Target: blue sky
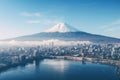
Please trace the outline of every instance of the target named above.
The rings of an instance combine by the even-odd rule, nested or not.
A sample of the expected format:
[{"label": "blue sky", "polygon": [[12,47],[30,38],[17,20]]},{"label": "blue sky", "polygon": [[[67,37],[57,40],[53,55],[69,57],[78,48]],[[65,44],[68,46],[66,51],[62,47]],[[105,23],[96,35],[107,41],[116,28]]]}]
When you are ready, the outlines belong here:
[{"label": "blue sky", "polygon": [[8,38],[25,35],[37,33],[42,32],[58,23],[63,22],[65,22],[69,24],[82,31],[89,32],[89,33],[98,34],[114,37],[120,38],[120,0],[0,0],[0,39]]}]

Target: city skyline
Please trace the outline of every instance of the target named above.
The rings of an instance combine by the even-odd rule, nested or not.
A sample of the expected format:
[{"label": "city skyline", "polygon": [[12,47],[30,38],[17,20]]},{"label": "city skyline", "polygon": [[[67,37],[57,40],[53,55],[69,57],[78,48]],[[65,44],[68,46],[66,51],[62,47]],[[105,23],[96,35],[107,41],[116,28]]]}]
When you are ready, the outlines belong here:
[{"label": "city skyline", "polygon": [[42,32],[46,30],[59,23],[64,22],[73,26],[81,31],[83,31],[95,34],[99,34],[113,37],[120,38],[120,31],[119,33],[120,27],[119,28],[120,22],[120,15],[119,17],[120,12],[119,10],[120,4],[119,6],[120,1],[118,0],[75,0],[51,0],[53,1],[47,0],[23,0],[10,0],[12,1],[6,0],[1,0],[0,3],[0,11],[1,9],[0,18],[0,39],[9,38],[20,36],[37,33]]}]

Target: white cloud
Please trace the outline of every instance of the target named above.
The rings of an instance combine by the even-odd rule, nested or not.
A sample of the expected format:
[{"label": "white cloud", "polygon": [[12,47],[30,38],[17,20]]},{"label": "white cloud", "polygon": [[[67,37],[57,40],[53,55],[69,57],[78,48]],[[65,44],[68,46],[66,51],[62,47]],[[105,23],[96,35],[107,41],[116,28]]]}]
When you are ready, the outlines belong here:
[{"label": "white cloud", "polygon": [[30,20],[25,23],[36,24],[41,22],[38,20]]},{"label": "white cloud", "polygon": [[107,35],[108,36],[120,38],[120,34],[119,36],[120,32],[120,19],[116,20],[107,25],[101,26],[101,29],[100,30],[103,35]]},{"label": "white cloud", "polygon": [[65,18],[60,16],[50,15],[43,14],[39,12],[30,12],[32,13],[28,12],[23,12],[21,13],[20,14],[20,15],[26,17],[26,19],[28,19],[32,18],[34,20],[29,20],[25,21],[25,23],[34,24],[39,24],[37,23],[41,24],[46,25],[51,25],[56,24],[61,22],[65,22],[64,21]]},{"label": "white cloud", "polygon": [[54,24],[57,24],[61,22],[63,22],[63,21],[55,19],[54,20],[50,19],[44,19],[42,20],[30,20],[26,21],[26,23],[33,24],[39,24],[37,23],[41,24],[48,25]]},{"label": "white cloud", "polygon": [[101,27],[103,29],[110,28],[114,27],[112,28],[119,27],[120,27],[120,19],[119,19],[117,20],[116,20],[112,22],[109,24],[105,25]]},{"label": "white cloud", "polygon": [[42,17],[44,15],[40,13],[34,13],[34,16],[38,17]]},{"label": "white cloud", "polygon": [[51,19],[47,19],[42,22],[46,25],[54,24],[58,24],[59,23],[64,21],[57,19],[55,19],[51,20],[53,19],[49,20]]},{"label": "white cloud", "polygon": [[19,14],[26,17],[42,17],[44,15],[42,13],[38,12],[31,13],[29,12],[23,12]]},{"label": "white cloud", "polygon": [[20,15],[25,16],[31,16],[31,14],[27,12],[23,12],[21,13],[20,14]]},{"label": "white cloud", "polygon": [[111,25],[120,24],[120,19],[117,20],[112,23],[113,24]]}]

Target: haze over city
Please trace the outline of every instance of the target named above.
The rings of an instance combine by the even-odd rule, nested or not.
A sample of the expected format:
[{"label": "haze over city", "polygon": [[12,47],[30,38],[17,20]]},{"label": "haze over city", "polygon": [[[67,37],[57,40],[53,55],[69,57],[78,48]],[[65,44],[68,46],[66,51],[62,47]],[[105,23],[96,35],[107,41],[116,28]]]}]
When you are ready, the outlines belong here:
[{"label": "haze over city", "polygon": [[120,9],[119,11],[120,5],[119,6],[120,2],[119,0],[73,0],[49,0],[6,0],[0,0],[0,39],[4,39],[9,38],[20,36],[37,33],[42,32],[46,30],[59,23],[64,22],[73,26],[79,30],[95,34],[99,34],[112,37],[120,38],[120,26]]}]

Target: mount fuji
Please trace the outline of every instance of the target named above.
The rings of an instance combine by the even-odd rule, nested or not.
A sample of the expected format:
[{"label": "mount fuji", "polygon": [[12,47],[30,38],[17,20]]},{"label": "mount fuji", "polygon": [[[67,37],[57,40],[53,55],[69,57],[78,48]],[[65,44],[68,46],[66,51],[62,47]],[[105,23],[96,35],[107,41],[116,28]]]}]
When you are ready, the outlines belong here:
[{"label": "mount fuji", "polygon": [[44,31],[45,32],[42,32],[35,34],[23,36],[9,39],[4,40],[7,41],[13,40],[18,41],[40,41],[54,39],[65,41],[89,41],[95,43],[120,43],[120,39],[111,37],[104,36],[102,35],[98,35],[85,32],[77,30],[77,29],[65,23],[60,23],[56,25],[49,29]]}]

